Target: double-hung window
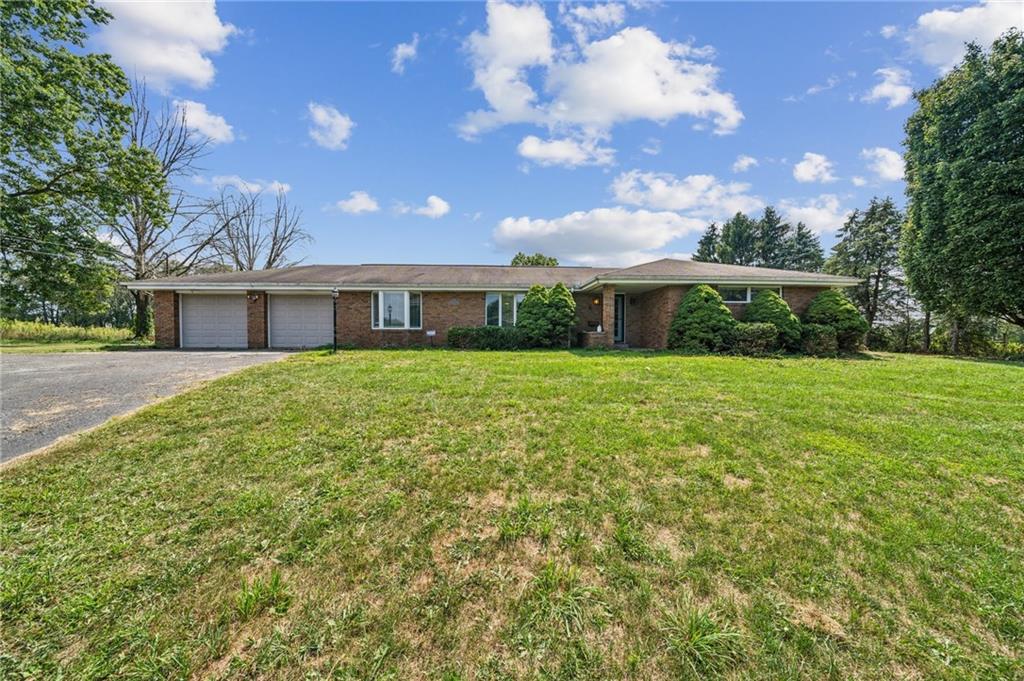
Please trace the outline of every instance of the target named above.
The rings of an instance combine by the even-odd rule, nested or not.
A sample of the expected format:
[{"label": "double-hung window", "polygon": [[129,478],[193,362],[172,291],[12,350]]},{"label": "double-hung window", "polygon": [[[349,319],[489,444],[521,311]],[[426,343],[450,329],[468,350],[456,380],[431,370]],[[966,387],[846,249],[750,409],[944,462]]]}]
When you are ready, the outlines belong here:
[{"label": "double-hung window", "polygon": [[393,291],[371,291],[372,329],[422,329],[422,295],[418,292],[395,290]]},{"label": "double-hung window", "polygon": [[485,301],[485,325],[490,326],[503,326],[510,327],[516,325],[519,306],[523,300],[526,294],[518,293],[501,293],[495,292],[486,294]]},{"label": "double-hung window", "polygon": [[778,295],[782,296],[782,287],[749,287],[719,286],[718,290],[724,302],[728,304],[741,304],[751,302],[756,294],[764,289],[775,291]]}]

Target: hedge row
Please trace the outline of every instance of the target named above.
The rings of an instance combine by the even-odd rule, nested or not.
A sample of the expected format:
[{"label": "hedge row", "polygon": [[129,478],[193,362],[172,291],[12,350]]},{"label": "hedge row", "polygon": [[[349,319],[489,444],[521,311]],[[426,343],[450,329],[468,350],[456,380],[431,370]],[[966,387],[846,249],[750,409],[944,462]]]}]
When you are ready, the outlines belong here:
[{"label": "hedge row", "polygon": [[826,356],[833,355],[840,351],[849,352],[861,348],[868,325],[856,308],[841,291],[829,289],[819,294],[812,300],[805,314],[803,323],[794,315],[786,302],[773,290],[760,291],[748,306],[742,322],[736,321],[716,290],[707,285],[699,285],[692,288],[682,300],[670,327],[668,342],[669,348],[689,352],[730,352],[746,355],[765,355],[784,351]]}]

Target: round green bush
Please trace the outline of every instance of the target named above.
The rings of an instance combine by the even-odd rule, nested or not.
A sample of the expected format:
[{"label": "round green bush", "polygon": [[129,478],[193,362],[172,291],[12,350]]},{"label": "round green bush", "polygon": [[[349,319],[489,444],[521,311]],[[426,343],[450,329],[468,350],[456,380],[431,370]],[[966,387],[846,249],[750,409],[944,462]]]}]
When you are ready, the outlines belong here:
[{"label": "round green bush", "polygon": [[839,349],[845,351],[855,351],[861,347],[868,328],[867,322],[844,293],[836,289],[830,289],[822,292],[813,299],[804,315],[804,322],[811,324],[819,324],[831,327],[835,332]]},{"label": "round green bush", "polygon": [[732,351],[737,354],[753,356],[762,356],[771,354],[779,349],[779,331],[775,325],[767,322],[742,322],[735,325],[734,336]]},{"label": "round green bush", "polygon": [[517,324],[527,345],[534,347],[569,347],[575,322],[576,310],[575,301],[570,291],[564,284],[559,282],[549,289],[539,285],[532,286],[528,291],[518,309]]},{"label": "round green bush", "polygon": [[787,302],[773,290],[765,289],[759,292],[747,307],[744,316],[744,321],[750,323],[768,323],[774,325],[778,332],[778,338],[784,348],[789,351],[794,352],[799,350],[801,338],[801,325],[799,320],[792,312]]},{"label": "round green bush", "polygon": [[682,299],[669,329],[668,348],[688,352],[715,352],[727,350],[731,347],[735,328],[737,323],[717,291],[707,285],[702,284],[693,287]]},{"label": "round green bush", "polygon": [[802,328],[802,336],[801,351],[805,354],[815,356],[835,356],[839,350],[835,330],[830,326],[818,324],[805,324]]}]

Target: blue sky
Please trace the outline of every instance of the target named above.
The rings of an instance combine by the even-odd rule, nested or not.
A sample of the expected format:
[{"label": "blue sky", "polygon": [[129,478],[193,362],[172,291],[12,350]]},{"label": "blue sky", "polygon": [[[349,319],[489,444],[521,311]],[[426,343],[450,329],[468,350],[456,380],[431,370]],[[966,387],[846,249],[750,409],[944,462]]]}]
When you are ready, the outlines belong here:
[{"label": "blue sky", "polygon": [[901,126],[914,107],[911,90],[926,86],[959,58],[965,39],[988,43],[1009,26],[1024,24],[1024,3],[1012,2],[961,5],[912,3],[660,3],[547,4],[403,3],[108,3],[114,22],[93,36],[93,47],[111,52],[128,73],[146,78],[155,97],[187,108],[189,123],[215,143],[198,176],[185,180],[190,191],[208,195],[224,184],[286,190],[290,202],[300,207],[314,242],[302,255],[310,263],[408,262],[505,263],[516,250],[541,250],[569,263],[625,264],[693,251],[703,226],[741,209],[755,213],[768,203],[819,231],[827,248],[847,212],[882,194],[903,201]]}]

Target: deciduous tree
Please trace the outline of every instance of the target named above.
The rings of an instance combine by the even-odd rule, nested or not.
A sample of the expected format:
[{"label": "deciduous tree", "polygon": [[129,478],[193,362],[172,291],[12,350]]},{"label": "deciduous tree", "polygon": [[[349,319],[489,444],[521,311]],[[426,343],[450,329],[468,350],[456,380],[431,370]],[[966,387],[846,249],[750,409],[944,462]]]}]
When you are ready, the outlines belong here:
[{"label": "deciduous tree", "polygon": [[928,88],[915,94],[919,107],[906,122],[905,156],[909,215],[902,236],[902,260],[912,292],[927,308],[955,318],[970,315],[993,315],[1018,325],[1024,324],[1024,140],[1024,33],[1014,28],[995,41],[988,53],[977,45],[969,45],[963,62]]},{"label": "deciduous tree", "polygon": [[529,255],[523,252],[518,252],[512,259],[510,264],[513,266],[534,266],[555,267],[559,265],[558,258],[551,256],[547,256],[539,252]]}]

